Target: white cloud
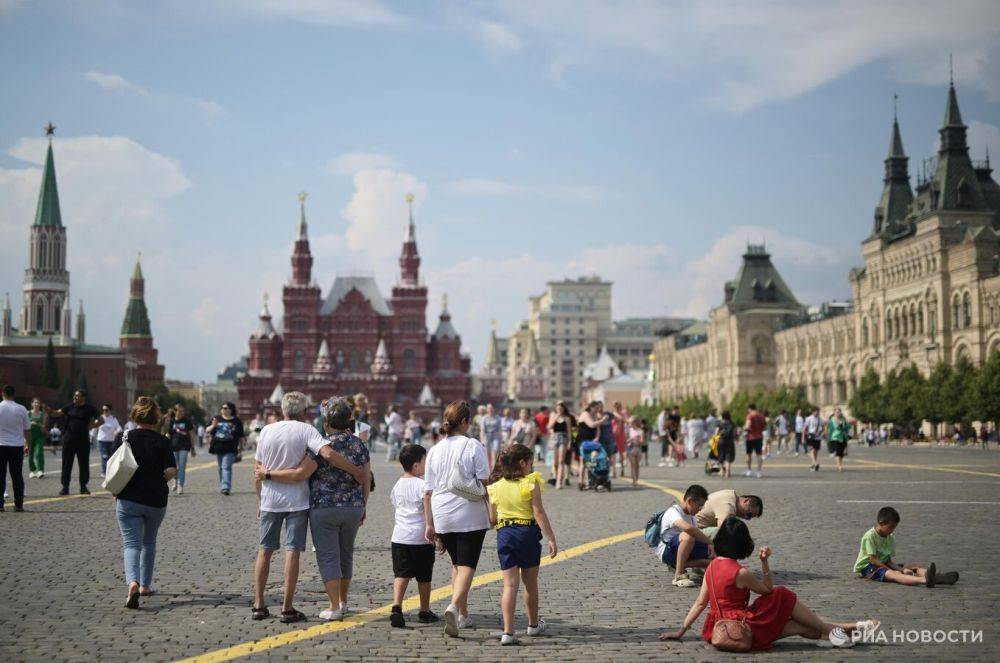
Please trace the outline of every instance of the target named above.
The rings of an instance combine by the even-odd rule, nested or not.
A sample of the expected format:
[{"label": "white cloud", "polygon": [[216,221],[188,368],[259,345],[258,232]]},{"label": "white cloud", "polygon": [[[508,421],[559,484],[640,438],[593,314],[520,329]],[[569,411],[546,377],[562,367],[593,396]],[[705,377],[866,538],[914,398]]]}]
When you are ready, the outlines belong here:
[{"label": "white cloud", "polygon": [[583,185],[553,186],[527,186],[486,178],[465,178],[446,182],[442,187],[445,192],[453,196],[466,197],[506,197],[539,196],[576,203],[592,203],[602,201],[609,197],[610,192],[602,187]]},{"label": "white cloud", "polygon": [[398,252],[407,224],[408,215],[406,197],[411,192],[415,197],[414,208],[418,209],[426,197],[428,189],[426,184],[410,173],[392,169],[367,168],[355,173],[353,178],[354,192],[346,207],[342,210],[341,215],[349,224],[344,237],[351,251],[363,251],[374,258],[387,256]]},{"label": "white cloud", "polygon": [[588,0],[549,0],[545,2],[512,1],[458,6],[471,16],[451,20],[482,40],[481,25],[488,20],[536,48],[521,48],[528,56],[547,58],[549,75],[562,81],[574,70],[612,67],[634,75],[706,80],[712,88],[705,101],[728,111],[743,112],[771,102],[793,98],[833,80],[859,66],[884,60],[900,80],[937,84],[947,81],[947,53],[954,53],[958,80],[978,86],[1000,99],[1000,6],[992,0],[971,0],[960,3],[896,0],[866,3],[845,0],[817,3],[782,0],[763,4],[738,1],[657,3],[643,0]]},{"label": "white cloud", "polygon": [[121,90],[133,93],[145,98],[165,102],[177,102],[192,105],[209,118],[217,118],[228,114],[227,110],[218,102],[211,100],[204,100],[196,98],[161,94],[155,94],[143,87],[133,83],[118,74],[94,71],[88,71],[83,74],[87,80],[94,83],[106,91],[114,91]]},{"label": "white cloud", "polygon": [[377,0],[215,0],[216,4],[228,9],[254,14],[262,18],[291,20],[306,24],[330,27],[399,27],[405,23],[404,18]]},{"label": "white cloud", "polygon": [[328,172],[339,175],[352,176],[362,170],[369,169],[398,169],[400,165],[396,158],[390,155],[376,152],[356,151],[343,154],[329,161],[325,167]]},{"label": "white cloud", "polygon": [[479,37],[485,48],[490,52],[496,55],[510,55],[521,51],[522,47],[521,39],[507,27],[496,21],[486,20],[479,23]]}]

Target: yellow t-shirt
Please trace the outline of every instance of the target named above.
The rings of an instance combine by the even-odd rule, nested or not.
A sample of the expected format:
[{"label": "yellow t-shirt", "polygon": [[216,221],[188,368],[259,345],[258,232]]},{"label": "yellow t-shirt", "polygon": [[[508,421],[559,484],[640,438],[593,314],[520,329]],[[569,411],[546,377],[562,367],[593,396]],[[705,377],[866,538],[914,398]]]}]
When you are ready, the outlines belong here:
[{"label": "yellow t-shirt", "polygon": [[491,484],[487,488],[491,502],[496,507],[498,520],[518,519],[530,520],[535,519],[531,503],[533,489],[536,484],[544,491],[544,479],[538,471],[514,481],[503,479]]}]

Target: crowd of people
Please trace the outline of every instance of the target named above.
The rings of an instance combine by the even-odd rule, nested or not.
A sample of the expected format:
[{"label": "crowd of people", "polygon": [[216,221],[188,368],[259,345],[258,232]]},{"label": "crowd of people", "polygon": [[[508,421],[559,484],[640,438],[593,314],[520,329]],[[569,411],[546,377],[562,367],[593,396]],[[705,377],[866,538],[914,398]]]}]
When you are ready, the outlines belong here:
[{"label": "crowd of people", "polygon": [[[412,411],[406,420],[393,405],[380,423],[364,395],[328,398],[315,410],[300,391],[284,394],[278,411],[250,421],[249,432],[228,402],[201,432],[180,405],[163,412],[153,398],[139,397],[122,423],[109,406],[91,406],[84,391],[75,392],[72,403],[55,411],[34,400],[30,411],[15,402],[15,389],[6,386],[0,406],[0,457],[4,489],[8,471],[12,476],[16,511],[24,510],[23,456],[42,472],[48,424],[62,432],[62,494],[67,494],[74,458],[79,464],[80,493],[88,493],[90,440],[97,443],[108,482],[122,469],[117,461],[125,445],[132,458],[131,474],[115,493],[115,512],[122,538],[127,609],[138,609],[142,597],[152,596],[158,532],[165,519],[170,491],[183,494],[187,459],[205,445],[216,458],[220,494],[231,495],[234,463],[252,447],[259,541],[250,614],[252,621],[270,618],[265,592],[274,553],[284,548],[284,584],[279,619],[286,624],[308,619],[294,604],[295,593],[308,530],[329,604],[318,613],[320,620],[341,620],[348,614],[356,535],[366,520],[374,479],[370,462],[376,438],[385,439],[387,460],[399,462],[402,474],[388,495],[395,519],[390,539],[394,580],[390,625],[401,628],[407,624],[402,605],[410,580],[416,578],[420,623],[444,622],[444,632],[453,638],[472,625],[469,596],[488,530],[496,529],[496,549],[503,580],[501,645],[515,644],[516,597],[523,586],[528,636],[540,636],[549,629],[540,614],[539,572],[544,544],[553,559],[560,550],[541,497],[547,484],[560,490],[576,476],[580,489],[609,490],[611,477],[626,476],[637,486],[640,467],[648,464],[649,437],[660,439],[662,465],[679,465],[704,453],[729,477],[738,439],[744,439],[748,476],[761,477],[761,462],[770,455],[807,453],[816,472],[823,440],[840,469],[853,428],[837,408],[827,421],[817,411],[772,417],[751,405],[741,427],[725,412],[720,416],[681,418],[676,408],[664,409],[651,427],[620,404],[590,403],[575,415],[564,402],[532,412],[453,402],[426,428]],[[798,635],[840,648],[852,645],[857,633],[878,629],[877,620],[836,623],[818,617],[789,589],[774,584],[770,569],[771,548],[759,549],[760,577],[741,565],[755,550],[747,522],[764,516],[763,498],[691,485],[678,503],[654,515],[646,525],[646,539],[660,562],[672,570],[674,588],[701,588],[679,630],[663,634],[662,639],[680,639],[707,607],[709,611],[701,635],[717,645],[718,625],[738,614],[748,634],[746,648],[767,649],[776,639]],[[863,535],[854,572],[865,580],[931,587],[958,582],[958,572],[940,572],[935,565],[897,564],[894,533],[901,516],[890,506],[878,511],[875,526]],[[451,558],[451,599],[441,618],[430,609],[431,581],[437,552]],[[534,469],[536,462],[548,465],[549,479]]]}]

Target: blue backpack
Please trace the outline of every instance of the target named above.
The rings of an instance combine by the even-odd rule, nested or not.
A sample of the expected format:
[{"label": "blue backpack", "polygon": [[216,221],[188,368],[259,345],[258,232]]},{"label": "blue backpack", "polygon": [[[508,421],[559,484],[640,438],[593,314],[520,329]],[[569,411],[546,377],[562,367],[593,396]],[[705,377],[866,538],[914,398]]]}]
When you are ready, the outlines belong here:
[{"label": "blue backpack", "polygon": [[661,524],[662,518],[666,510],[661,510],[652,515],[647,522],[645,527],[644,538],[649,547],[655,547],[661,543]]}]

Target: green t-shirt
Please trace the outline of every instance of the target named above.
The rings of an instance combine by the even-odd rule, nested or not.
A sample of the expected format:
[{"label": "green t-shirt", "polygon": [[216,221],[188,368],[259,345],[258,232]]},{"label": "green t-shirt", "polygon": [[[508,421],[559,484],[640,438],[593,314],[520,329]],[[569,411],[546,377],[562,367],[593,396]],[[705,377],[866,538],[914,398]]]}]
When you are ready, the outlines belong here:
[{"label": "green t-shirt", "polygon": [[848,425],[846,421],[842,422],[839,421],[834,418],[831,418],[828,423],[828,436],[831,441],[847,441],[847,427]]},{"label": "green t-shirt", "polygon": [[861,540],[859,555],[854,568],[855,572],[861,572],[869,563],[869,556],[873,555],[880,561],[884,563],[888,562],[893,556],[895,552],[895,542],[892,534],[886,537],[880,536],[874,527],[864,534]]}]

